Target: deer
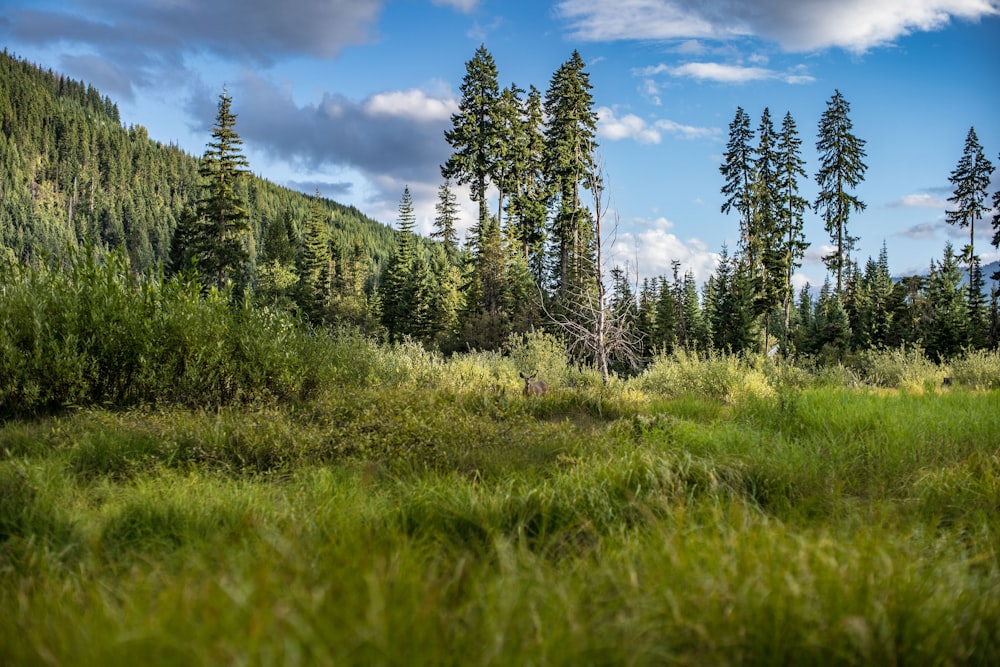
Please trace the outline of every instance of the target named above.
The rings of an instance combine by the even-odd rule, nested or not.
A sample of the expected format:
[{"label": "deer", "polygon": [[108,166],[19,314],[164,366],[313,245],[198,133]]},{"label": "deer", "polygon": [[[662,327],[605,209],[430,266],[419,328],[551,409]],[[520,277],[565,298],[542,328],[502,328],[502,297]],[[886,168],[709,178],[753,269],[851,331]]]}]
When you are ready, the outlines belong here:
[{"label": "deer", "polygon": [[519,372],[520,377],[524,380],[525,384],[523,392],[525,396],[540,396],[546,393],[548,389],[547,383],[542,380],[534,380],[537,374],[536,373],[529,376]]}]

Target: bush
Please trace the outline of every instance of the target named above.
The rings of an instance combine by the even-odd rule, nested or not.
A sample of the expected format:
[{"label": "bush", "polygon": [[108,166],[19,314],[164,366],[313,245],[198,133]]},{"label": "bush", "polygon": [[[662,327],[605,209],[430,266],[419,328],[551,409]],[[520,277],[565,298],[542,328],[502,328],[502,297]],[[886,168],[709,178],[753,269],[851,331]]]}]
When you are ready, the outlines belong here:
[{"label": "bush", "polygon": [[995,389],[1000,388],[1000,351],[991,351],[978,350],[967,352],[961,357],[951,362],[952,383],[977,389]]},{"label": "bush", "polygon": [[764,372],[753,367],[743,358],[733,355],[718,355],[713,353],[703,358],[692,352],[679,350],[670,355],[658,357],[637,379],[640,387],[647,392],[664,396],[690,395],[733,402],[750,397],[765,397],[773,395],[774,389]]},{"label": "bush", "polygon": [[860,363],[862,375],[866,382],[876,386],[917,390],[931,390],[941,385],[947,371],[928,358],[920,346],[881,350],[869,350],[862,354]]}]

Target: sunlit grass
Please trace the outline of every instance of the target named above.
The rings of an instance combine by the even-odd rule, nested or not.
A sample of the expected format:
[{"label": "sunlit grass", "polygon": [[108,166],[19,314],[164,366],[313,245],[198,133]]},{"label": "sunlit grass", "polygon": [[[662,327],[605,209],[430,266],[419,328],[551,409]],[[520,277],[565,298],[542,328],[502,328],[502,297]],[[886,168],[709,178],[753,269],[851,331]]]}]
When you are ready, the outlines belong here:
[{"label": "sunlit grass", "polygon": [[[572,369],[540,338],[511,343],[511,354],[438,356],[404,345],[386,349],[350,335],[325,339],[328,367],[315,369],[308,390],[284,401],[191,408],[175,405],[114,411],[92,408],[0,426],[0,663],[16,665],[421,664],[995,664],[1000,661],[1000,396],[981,379],[929,384],[835,382],[826,376],[756,360],[665,358],[645,376],[603,384],[588,371]],[[547,367],[552,388],[544,397],[524,397],[518,373]],[[972,359],[966,377],[989,377],[990,359]]]}]

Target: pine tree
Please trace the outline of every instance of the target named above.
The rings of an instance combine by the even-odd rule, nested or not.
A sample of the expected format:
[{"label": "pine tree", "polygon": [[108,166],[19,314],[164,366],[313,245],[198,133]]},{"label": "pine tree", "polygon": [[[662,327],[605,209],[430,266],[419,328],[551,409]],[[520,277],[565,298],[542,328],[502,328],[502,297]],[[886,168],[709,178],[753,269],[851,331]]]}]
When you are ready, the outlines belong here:
[{"label": "pine tree", "polygon": [[545,135],[547,163],[546,171],[555,200],[555,213],[551,226],[551,238],[554,245],[554,283],[560,298],[588,287],[594,274],[594,244],[591,215],[581,200],[581,189],[595,181],[597,168],[595,160],[597,115],[594,111],[589,76],[579,52],[575,52],[553,75],[543,104],[548,118]]},{"label": "pine tree", "polygon": [[715,349],[738,353],[751,349],[755,337],[754,324],[753,290],[745,262],[737,256],[730,257],[727,248],[723,247],[718,268],[715,276],[713,309],[711,315]]},{"label": "pine tree", "polygon": [[391,337],[398,339],[406,335],[414,333],[414,323],[413,315],[419,305],[415,302],[417,289],[414,277],[414,265],[416,253],[416,238],[413,232],[416,223],[411,196],[407,185],[404,190],[399,206],[397,246],[395,252],[383,270],[379,291],[382,309],[382,320]]},{"label": "pine tree", "polygon": [[814,203],[815,210],[822,215],[825,227],[835,248],[832,253],[824,257],[827,268],[836,273],[836,293],[841,292],[843,285],[843,274],[849,263],[850,256],[858,239],[848,233],[848,223],[851,211],[858,212],[865,210],[866,204],[849,192],[863,181],[867,167],[862,160],[867,156],[864,150],[865,141],[858,138],[852,133],[853,124],[849,116],[850,105],[837,89],[829,101],[819,123],[817,147],[821,164],[816,180],[820,190]]},{"label": "pine tree", "polygon": [[985,289],[985,282],[982,271],[981,260],[975,255],[969,273],[969,286],[967,302],[968,324],[967,322],[968,345],[975,349],[982,349],[988,346],[989,338],[989,325]]},{"label": "pine tree", "polygon": [[739,215],[740,249],[744,251],[750,247],[752,233],[751,226],[752,195],[751,188],[753,180],[754,150],[751,144],[754,134],[750,124],[750,116],[738,106],[734,118],[729,127],[729,138],[720,171],[724,179],[724,184],[721,192],[725,198],[720,211],[727,214],[734,208]]},{"label": "pine tree", "polygon": [[310,205],[309,213],[302,230],[302,243],[296,269],[298,280],[296,292],[296,300],[301,310],[310,321],[317,324],[325,319],[325,311],[331,295],[332,261],[332,254],[326,216],[318,190]]},{"label": "pine tree", "polygon": [[547,190],[545,167],[546,158],[542,96],[538,89],[531,85],[522,108],[516,135],[517,141],[513,153],[513,187],[508,206],[508,236],[523,255],[537,283],[542,284],[545,262],[544,251],[546,218],[549,195]]},{"label": "pine tree", "polygon": [[778,179],[779,167],[779,157],[777,153],[778,136],[775,132],[768,107],[763,111],[758,131],[758,145],[753,153],[753,179],[751,187],[751,216],[749,252],[747,259],[748,275],[754,290],[755,314],[764,315],[765,331],[765,349],[769,348],[770,320],[768,316],[782,301],[786,276],[785,255],[782,251],[782,230],[780,226],[780,209],[781,191]]},{"label": "pine tree", "polygon": [[482,44],[466,66],[466,74],[460,89],[462,95],[459,105],[459,112],[452,116],[452,129],[445,132],[445,139],[454,150],[453,154],[441,168],[442,176],[459,184],[471,183],[471,198],[479,204],[478,227],[488,224],[487,197],[487,188],[490,177],[495,172],[498,153],[502,136],[499,103],[500,95],[497,69],[492,56]]},{"label": "pine tree", "polygon": [[938,265],[932,261],[927,286],[927,297],[930,308],[930,316],[924,323],[924,336],[927,352],[939,359],[948,359],[958,354],[967,343],[968,337],[967,323],[968,317],[967,304],[963,295],[962,282],[962,273],[959,267],[959,257],[954,254],[952,245],[949,241],[945,247],[943,259]]},{"label": "pine tree", "polygon": [[447,257],[452,264],[456,261],[458,253],[458,235],[456,228],[458,221],[458,209],[457,196],[452,192],[450,179],[445,179],[438,189],[438,200],[435,205],[436,216],[434,222],[434,230],[430,237],[436,239],[442,243]]},{"label": "pine tree", "polygon": [[792,276],[795,270],[800,265],[808,244],[803,233],[804,219],[804,212],[808,204],[807,200],[799,195],[798,177],[805,177],[804,162],[801,157],[801,142],[794,119],[788,111],[783,120],[777,148],[777,182],[779,190],[780,202],[778,209],[781,261],[784,268],[783,298],[784,326],[783,344],[787,349],[793,298]]},{"label": "pine tree", "polygon": [[236,191],[238,180],[248,172],[249,163],[241,151],[242,141],[234,129],[237,116],[231,112],[232,99],[224,89],[219,98],[217,117],[210,141],[199,165],[199,173],[204,182],[205,193],[197,206],[198,223],[195,227],[192,245],[199,269],[214,280],[217,288],[222,289],[229,283],[241,278],[250,257],[245,244],[250,231],[248,210]]},{"label": "pine tree", "polygon": [[[970,127],[965,142],[963,153],[955,170],[950,173],[949,180],[955,188],[954,194],[947,200],[955,204],[956,208],[946,211],[946,221],[951,224],[956,224],[961,228],[969,227],[969,244],[963,249],[962,254],[968,264],[970,276],[976,259],[974,244],[976,220],[982,217],[987,210],[985,202],[994,167],[986,157],[976,135],[974,127]],[[970,279],[969,292],[969,300],[973,300],[973,287]]]}]

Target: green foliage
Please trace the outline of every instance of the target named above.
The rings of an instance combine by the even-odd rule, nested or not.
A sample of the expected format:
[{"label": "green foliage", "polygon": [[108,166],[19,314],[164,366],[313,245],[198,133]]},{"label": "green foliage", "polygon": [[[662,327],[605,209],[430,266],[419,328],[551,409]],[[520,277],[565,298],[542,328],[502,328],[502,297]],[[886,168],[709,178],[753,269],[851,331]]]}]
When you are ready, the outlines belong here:
[{"label": "green foliage", "polygon": [[875,386],[917,390],[934,389],[941,385],[948,372],[928,358],[921,347],[903,347],[894,349],[869,350],[862,354],[862,375],[867,382]]},{"label": "green foliage", "polygon": [[842,291],[844,274],[848,267],[857,238],[850,235],[847,225],[851,213],[865,210],[866,204],[850,192],[863,181],[867,166],[863,161],[866,156],[864,149],[866,141],[856,137],[853,132],[853,124],[849,116],[850,105],[838,89],[833,94],[818,124],[817,150],[820,155],[820,167],[816,174],[816,181],[820,191],[814,203],[815,211],[821,212],[825,227],[835,248],[824,260],[828,268],[836,274],[836,293]]},{"label": "green foliage", "polygon": [[996,351],[972,350],[950,361],[951,379],[953,384],[980,390],[990,390],[1000,388],[1000,352]]},{"label": "green foliage", "polygon": [[287,315],[272,310],[255,308],[246,300],[232,306],[229,295],[212,290],[204,294],[198,282],[152,274],[135,276],[122,253],[113,254],[103,263],[89,250],[73,256],[67,273],[42,267],[8,267],[4,269],[0,306],[0,415],[23,415],[75,405],[184,403],[197,405],[277,399],[307,392],[327,366],[315,364],[313,349],[328,344],[323,336],[314,339]]}]

